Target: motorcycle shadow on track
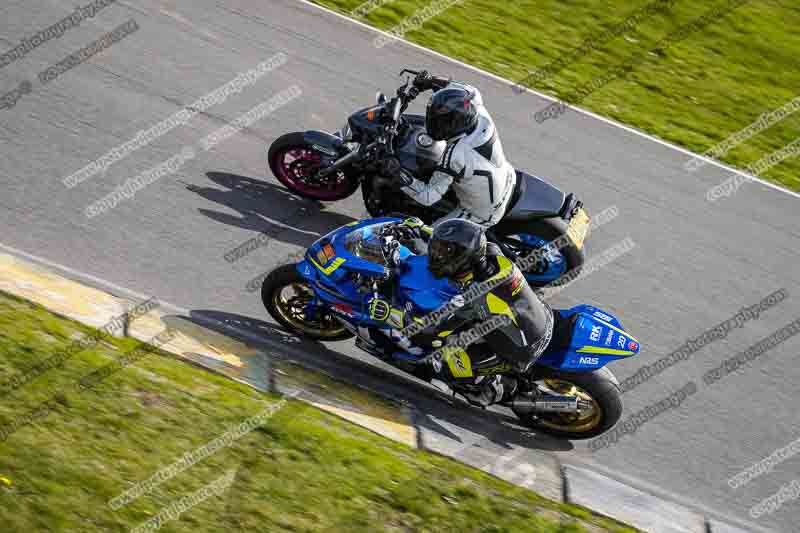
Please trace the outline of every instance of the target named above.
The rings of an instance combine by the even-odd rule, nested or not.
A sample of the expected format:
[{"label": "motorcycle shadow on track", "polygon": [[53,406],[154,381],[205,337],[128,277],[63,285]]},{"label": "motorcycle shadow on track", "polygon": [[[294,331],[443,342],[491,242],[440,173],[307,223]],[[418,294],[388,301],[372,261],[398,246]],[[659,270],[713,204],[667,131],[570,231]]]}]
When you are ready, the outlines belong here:
[{"label": "motorcycle shadow on track", "polygon": [[239,213],[239,216],[218,211],[200,208],[201,213],[215,221],[245,229],[265,233],[288,244],[306,247],[333,228],[339,227],[357,219],[341,213],[326,211],[322,203],[300,198],[282,187],[254,178],[223,172],[207,172],[206,175],[210,180],[225,189],[187,184],[186,188],[207,200],[227,207]]},{"label": "motorcycle shadow on track", "polygon": [[[205,327],[237,339],[251,346],[260,348],[258,357],[265,360],[248,361],[248,365],[255,369],[263,369],[270,365],[268,358],[273,357],[280,362],[293,362],[303,367],[322,372],[341,381],[374,391],[379,391],[414,408],[416,424],[424,431],[426,441],[447,441],[446,448],[457,451],[456,456],[473,456],[482,449],[512,450],[522,448],[544,452],[569,451],[575,448],[569,441],[555,438],[519,425],[519,419],[508,411],[487,411],[471,406],[459,399],[455,399],[432,386],[401,373],[387,370],[376,364],[371,364],[339,352],[320,342],[299,338],[276,325],[251,317],[215,310],[192,310],[188,319]],[[260,340],[234,332],[229,327],[256,335]]]}]

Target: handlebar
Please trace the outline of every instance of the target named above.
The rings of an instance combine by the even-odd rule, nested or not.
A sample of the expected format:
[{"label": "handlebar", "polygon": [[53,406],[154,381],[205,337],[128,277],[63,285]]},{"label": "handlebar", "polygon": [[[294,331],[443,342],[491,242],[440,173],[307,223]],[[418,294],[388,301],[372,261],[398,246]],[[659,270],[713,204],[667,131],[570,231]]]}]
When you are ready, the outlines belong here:
[{"label": "handlebar", "polygon": [[430,88],[441,89],[452,80],[438,76],[428,76],[431,86],[419,86],[418,80],[420,75],[426,71],[417,71],[409,69],[403,69],[399,75],[407,74],[411,74],[415,76],[412,90],[409,90],[411,79],[407,77],[403,86],[399,87],[394,98],[390,102],[390,107],[385,108],[391,110],[390,121],[385,128],[385,138],[383,142],[374,143],[366,147],[369,149],[374,148],[376,144],[380,144],[384,146],[390,154],[394,153],[392,142],[393,138],[397,133],[398,126],[401,116],[420,91],[426,90]]},{"label": "handlebar", "polygon": [[397,98],[396,96],[392,117],[393,124],[396,125],[400,117],[401,113],[405,110],[412,99],[412,95],[408,93],[409,80],[407,77],[405,84],[401,87],[397,89]]},{"label": "handlebar", "polygon": [[382,228],[379,235],[382,243],[382,250],[393,275],[395,269],[401,265],[399,247],[404,246],[408,247],[410,245],[403,243],[407,240],[413,240],[420,237],[416,229],[406,226],[401,222],[389,224]]},{"label": "handlebar", "polygon": [[420,74],[420,71],[416,71],[404,68],[399,74],[401,76],[406,73],[408,73],[412,74],[416,76]]}]

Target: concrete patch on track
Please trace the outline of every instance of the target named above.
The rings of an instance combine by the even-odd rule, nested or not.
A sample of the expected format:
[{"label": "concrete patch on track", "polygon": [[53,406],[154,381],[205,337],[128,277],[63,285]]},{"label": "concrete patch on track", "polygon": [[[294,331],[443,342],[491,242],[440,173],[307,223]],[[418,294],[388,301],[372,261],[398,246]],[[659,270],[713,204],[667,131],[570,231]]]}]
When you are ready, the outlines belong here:
[{"label": "concrete patch on track", "polygon": [[129,335],[139,340],[147,340],[168,327],[178,331],[175,338],[161,348],[204,366],[212,366],[215,370],[234,373],[237,377],[241,377],[239,371],[247,365],[242,359],[258,356],[255,350],[215,332],[210,331],[187,320],[173,315],[167,315],[154,311],[131,324]]},{"label": "concrete patch on track", "polygon": [[[129,306],[121,300],[101,291],[72,282],[35,265],[6,254],[0,254],[0,289],[19,297],[39,304],[57,314],[83,323],[96,328],[101,328],[115,317],[126,312]],[[122,335],[116,332],[116,336]]]},{"label": "concrete patch on track", "polygon": [[398,423],[374,417],[354,411],[318,402],[310,402],[311,404],[320,409],[333,414],[379,434],[412,447],[416,447],[417,439],[416,432],[413,426],[406,424]]},{"label": "concrete patch on track", "polygon": [[[422,446],[426,450],[457,459],[462,462],[485,471],[507,481],[533,490],[544,496],[558,501],[562,500],[563,488],[559,462],[555,456],[548,452],[549,442],[546,437],[542,439],[533,434],[520,434],[517,441],[510,441],[491,434],[485,436],[482,431],[470,432],[456,427],[449,421],[426,413],[418,422]],[[470,411],[464,411],[464,417],[470,416]]]}]

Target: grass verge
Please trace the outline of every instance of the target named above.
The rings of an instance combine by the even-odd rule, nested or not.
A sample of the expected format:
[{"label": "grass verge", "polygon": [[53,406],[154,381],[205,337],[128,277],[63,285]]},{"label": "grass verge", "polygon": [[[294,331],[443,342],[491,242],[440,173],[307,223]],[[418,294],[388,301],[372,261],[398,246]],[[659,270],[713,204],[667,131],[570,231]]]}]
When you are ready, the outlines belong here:
[{"label": "grass verge", "polygon": [[576,506],[559,504],[442,457],[405,447],[292,399],[256,429],[116,511],[108,507],[109,500],[223,434],[227,430],[275,405],[278,399],[184,363],[157,350],[104,379],[91,391],[75,387],[82,377],[144,345],[134,340],[106,338],[12,392],[5,385],[8,380],[95,330],[56,316],[40,307],[0,292],[0,431],[42,405],[48,406],[46,413],[0,440],[0,519],[6,532],[58,531],[104,532],[126,531],[158,515],[163,508],[231,472],[236,472],[230,487],[162,525],[163,532],[298,531],[306,532],[373,531],[535,532],[634,531]]},{"label": "grass verge", "polygon": [[[528,86],[591,110],[695,151],[702,153],[771,112],[800,96],[800,69],[796,68],[800,47],[800,4],[782,0],[749,0],[731,10],[726,7],[735,0],[523,0],[502,3],[495,0],[465,0],[426,22],[421,28],[404,34],[406,39],[515,81],[524,80],[533,72],[563,57],[564,67]],[[800,113],[794,112],[719,156],[722,161],[743,168],[799,139]],[[433,0],[371,0],[315,0],[320,4],[348,15],[361,5],[381,6],[357,18],[388,31],[431,4]],[[800,160],[788,158],[760,176],[800,192]],[[584,98],[576,96],[581,88],[596,82],[600,87]],[[531,128],[546,128],[551,122],[536,123],[532,114],[541,109],[530,109]],[[599,83],[605,75],[618,69],[624,72],[607,83]],[[660,41],[668,36],[676,37],[669,46],[658,50]],[[662,8],[653,13],[639,9],[654,3]],[[705,24],[690,25],[711,11]],[[615,30],[630,18],[624,32]],[[594,40],[575,54],[588,38]],[[510,87],[509,98],[520,98]]]}]

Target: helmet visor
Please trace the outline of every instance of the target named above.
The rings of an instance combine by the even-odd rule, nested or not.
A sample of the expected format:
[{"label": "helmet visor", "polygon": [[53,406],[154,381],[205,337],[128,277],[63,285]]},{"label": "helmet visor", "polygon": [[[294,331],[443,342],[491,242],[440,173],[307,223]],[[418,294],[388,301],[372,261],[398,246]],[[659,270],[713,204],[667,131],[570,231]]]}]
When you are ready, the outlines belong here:
[{"label": "helmet visor", "polygon": [[470,101],[471,97],[466,91],[459,89],[445,89],[433,97],[428,103],[426,113],[426,128],[430,136],[435,140],[447,140],[463,132],[471,127],[476,119],[475,111]]},{"label": "helmet visor", "polygon": [[429,247],[429,270],[434,277],[438,279],[444,277],[452,277],[462,272],[466,269],[465,260],[468,254],[466,248],[456,243],[442,240],[431,240]]}]

